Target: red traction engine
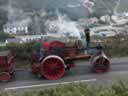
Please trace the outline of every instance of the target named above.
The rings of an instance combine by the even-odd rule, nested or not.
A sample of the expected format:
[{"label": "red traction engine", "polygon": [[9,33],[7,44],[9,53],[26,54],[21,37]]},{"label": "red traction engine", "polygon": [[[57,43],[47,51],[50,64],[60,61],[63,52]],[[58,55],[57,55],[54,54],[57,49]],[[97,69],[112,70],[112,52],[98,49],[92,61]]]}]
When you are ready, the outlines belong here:
[{"label": "red traction engine", "polygon": [[[76,44],[72,46],[70,46],[70,47],[66,45],[66,43],[59,41],[53,41],[49,44],[49,48],[48,50],[43,52],[44,53],[42,57],[39,59],[34,55],[33,54],[31,66],[32,70],[32,72],[36,74],[36,75],[40,77],[44,76],[47,79],[51,80],[55,80],[60,78],[64,75],[66,70],[68,70],[73,67],[74,67],[74,60],[84,58],[88,59],[90,58],[92,66],[93,71],[97,72],[98,73],[106,72],[108,71],[110,66],[110,62],[109,60],[104,53],[100,47],[91,47],[87,49],[88,48],[82,48],[79,46],[78,45],[80,44]],[[89,52],[89,49],[95,49],[96,53],[92,55],[92,54],[88,53],[90,52],[85,53],[85,50],[88,50]]]},{"label": "red traction engine", "polygon": [[0,54],[0,81],[9,81],[11,77],[12,73],[13,75],[14,69],[14,57],[11,51],[1,51]]}]

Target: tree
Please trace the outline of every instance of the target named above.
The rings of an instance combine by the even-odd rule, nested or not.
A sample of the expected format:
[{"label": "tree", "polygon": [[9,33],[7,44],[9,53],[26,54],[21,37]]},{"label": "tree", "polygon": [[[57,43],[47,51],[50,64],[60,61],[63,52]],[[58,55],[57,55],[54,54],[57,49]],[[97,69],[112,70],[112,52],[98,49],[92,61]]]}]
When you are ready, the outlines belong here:
[{"label": "tree", "polygon": [[7,12],[3,10],[0,10],[0,30],[4,29],[3,28],[3,24],[5,24],[6,23],[8,19],[7,18]]},{"label": "tree", "polygon": [[12,38],[14,37],[6,33],[0,32],[0,41],[5,41],[7,39]]}]

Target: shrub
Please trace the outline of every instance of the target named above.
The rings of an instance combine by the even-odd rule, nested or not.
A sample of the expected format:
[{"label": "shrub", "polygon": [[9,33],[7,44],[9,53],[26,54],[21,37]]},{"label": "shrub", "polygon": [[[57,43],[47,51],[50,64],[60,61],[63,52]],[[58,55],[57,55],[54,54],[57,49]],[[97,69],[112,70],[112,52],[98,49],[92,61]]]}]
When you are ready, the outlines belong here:
[{"label": "shrub", "polygon": [[5,40],[10,38],[14,38],[14,37],[6,33],[2,32],[0,32],[0,41],[4,42]]},{"label": "shrub", "polygon": [[33,40],[32,42],[22,43],[23,44],[13,43],[7,44],[6,49],[9,49],[13,51],[15,55],[17,60],[29,60],[31,57],[32,52],[35,50],[35,43]]},{"label": "shrub", "polygon": [[128,56],[128,49],[127,51],[128,47],[128,45],[127,47],[128,43],[127,39],[126,41],[119,41],[121,42],[114,40],[110,41],[112,42],[104,42],[103,46],[104,48],[105,53],[109,56],[114,57],[124,57]]},{"label": "shrub", "polygon": [[106,87],[105,85],[103,86],[100,85],[96,86],[91,84],[90,86],[88,83],[88,85],[84,83],[75,84],[61,85],[54,87],[45,89],[39,88],[34,89],[27,91],[16,91],[2,92],[1,91],[0,96],[128,96],[128,85],[125,81],[125,83],[122,83],[122,81],[115,83],[110,86]]}]

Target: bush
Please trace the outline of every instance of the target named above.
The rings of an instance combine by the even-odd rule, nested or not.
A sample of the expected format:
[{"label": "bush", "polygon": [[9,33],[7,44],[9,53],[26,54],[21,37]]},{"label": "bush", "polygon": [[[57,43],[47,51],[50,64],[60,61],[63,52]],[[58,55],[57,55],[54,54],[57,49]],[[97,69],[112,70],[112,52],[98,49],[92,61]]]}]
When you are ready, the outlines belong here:
[{"label": "bush", "polygon": [[45,89],[37,88],[35,90],[33,89],[25,92],[21,91],[19,92],[17,91],[13,92],[15,91],[11,92],[12,91],[8,92],[2,92],[1,91],[0,96],[128,96],[128,84],[122,83],[121,81],[119,82],[118,82],[108,87],[104,86],[97,85],[99,86],[92,85],[88,85],[84,83],[76,84],[60,85],[59,86]]},{"label": "bush", "polygon": [[7,39],[14,38],[14,37],[9,34],[2,32],[0,32],[0,41],[3,42]]},{"label": "bush", "polygon": [[[103,42],[102,46],[104,47],[104,50],[107,55],[107,56],[116,57],[123,57],[128,56],[128,45],[127,47],[128,43],[128,40],[122,41],[117,41],[117,39],[113,39],[112,37],[112,40],[108,42],[109,41]],[[15,53],[17,61],[18,60],[29,60],[31,59],[31,55],[32,53],[35,49],[35,41],[30,42],[21,44],[12,44],[14,43],[8,44],[8,45],[4,47],[0,47],[0,50],[10,49],[13,50],[14,54]]]},{"label": "bush", "polygon": [[103,46],[104,48],[105,53],[109,56],[114,57],[124,57],[128,56],[128,49],[127,51],[128,47],[127,44],[128,46],[128,41],[127,40],[125,41],[121,41],[113,40],[110,42],[104,42]]},{"label": "bush", "polygon": [[18,60],[27,60],[31,59],[31,55],[32,53],[35,49],[35,43],[33,40],[32,42],[22,43],[23,44],[13,43],[7,44],[6,49],[9,49],[13,51],[16,56],[15,58]]}]

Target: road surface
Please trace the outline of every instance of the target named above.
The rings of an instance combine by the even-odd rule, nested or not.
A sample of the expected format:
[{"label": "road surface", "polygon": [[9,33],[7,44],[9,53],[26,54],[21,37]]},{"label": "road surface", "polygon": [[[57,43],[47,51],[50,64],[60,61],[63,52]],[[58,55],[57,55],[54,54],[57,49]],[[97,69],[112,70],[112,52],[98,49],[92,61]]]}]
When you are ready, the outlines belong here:
[{"label": "road surface", "polygon": [[111,82],[114,78],[127,78],[128,72],[128,58],[114,58],[116,59],[111,59],[112,64],[111,67],[110,71],[106,73],[100,74],[92,73],[91,70],[91,66],[89,62],[83,60],[79,61],[81,60],[75,62],[76,64],[75,68],[71,70],[67,71],[63,78],[62,78],[58,80],[46,80],[46,79],[42,77],[41,79],[37,78],[36,76],[32,74],[30,69],[24,70],[26,69],[17,69],[12,79],[8,82],[2,83],[1,81],[0,86],[0,90],[16,90],[32,88],[41,87],[45,87],[43,88],[50,86],[54,86],[60,84],[66,84],[74,82],[76,83],[81,82],[92,82],[96,83],[100,82],[105,83]]}]

